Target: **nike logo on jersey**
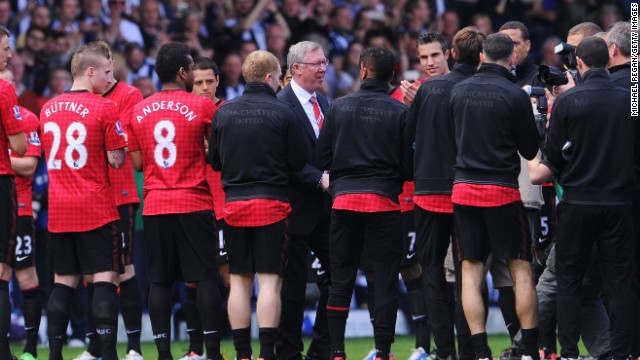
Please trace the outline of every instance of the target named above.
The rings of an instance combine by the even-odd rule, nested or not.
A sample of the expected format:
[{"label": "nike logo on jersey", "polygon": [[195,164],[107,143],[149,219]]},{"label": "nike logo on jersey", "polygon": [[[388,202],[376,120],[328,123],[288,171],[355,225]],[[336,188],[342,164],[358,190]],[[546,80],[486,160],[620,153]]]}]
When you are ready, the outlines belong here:
[{"label": "nike logo on jersey", "polygon": [[406,255],[406,259],[410,259],[414,257],[416,254],[417,253],[411,253],[413,254],[408,254]]},{"label": "nike logo on jersey", "polygon": [[219,254],[219,256],[226,256],[227,254],[227,252],[225,251],[220,251]]},{"label": "nike logo on jersey", "polygon": [[28,258],[28,256],[17,256],[16,258],[16,262],[17,261],[19,262],[24,260]]},{"label": "nike logo on jersey", "polygon": [[324,270],[317,270],[317,275],[320,276],[326,273]]}]

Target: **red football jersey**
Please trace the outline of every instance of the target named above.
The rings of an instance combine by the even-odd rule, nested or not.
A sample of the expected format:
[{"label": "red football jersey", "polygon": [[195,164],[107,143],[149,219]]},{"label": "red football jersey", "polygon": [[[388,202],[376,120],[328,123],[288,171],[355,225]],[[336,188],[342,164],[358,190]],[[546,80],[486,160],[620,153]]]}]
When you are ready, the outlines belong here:
[{"label": "red football jersey", "polygon": [[123,149],[126,145],[115,104],[99,95],[84,90],[67,92],[47,102],[41,112],[41,141],[46,154],[49,182],[49,231],[54,233],[67,232],[82,232],[92,230],[119,218],[108,175],[106,151]]},{"label": "red football jersey", "polygon": [[0,79],[0,110],[0,175],[7,175],[14,176],[15,174],[11,167],[9,156],[9,144],[7,135],[13,135],[24,131],[21,114],[19,108],[15,88],[9,83]]},{"label": "red football jersey", "polygon": [[141,151],[144,176],[144,204],[143,215],[151,215],[185,213],[213,209],[213,200],[206,176],[207,161],[205,154],[205,140],[209,135],[212,119],[217,106],[209,99],[194,95],[182,90],[164,90],[153,95],[135,105],[129,122],[129,148],[130,152]]},{"label": "red football jersey", "polygon": [[[131,159],[127,156],[124,167],[117,169],[109,167],[109,174],[112,188],[116,204],[118,206],[126,204],[138,203],[140,202],[135,181]],[[143,96],[138,89],[123,82],[116,82],[118,83],[102,96],[115,103],[118,109],[120,116],[122,128],[126,129],[127,124],[134,106],[134,105],[143,100]]]},{"label": "red football jersey", "polygon": [[[24,129],[28,136],[27,150],[24,156],[28,156],[40,158],[41,154],[41,145],[39,137],[39,121],[36,115],[24,107],[20,107],[20,112],[23,119]],[[18,209],[18,216],[33,216],[32,201],[32,177],[26,178],[20,176],[16,176],[15,183],[17,193]],[[21,158],[21,156],[12,152],[11,157]]]}]

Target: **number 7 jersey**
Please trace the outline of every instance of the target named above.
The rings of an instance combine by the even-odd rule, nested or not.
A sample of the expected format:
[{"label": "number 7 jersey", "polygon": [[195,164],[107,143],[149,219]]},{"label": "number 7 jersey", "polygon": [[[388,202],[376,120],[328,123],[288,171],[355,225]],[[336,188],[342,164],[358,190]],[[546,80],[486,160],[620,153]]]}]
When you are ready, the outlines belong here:
[{"label": "number 7 jersey", "polygon": [[69,232],[84,232],[92,230],[119,218],[109,180],[106,151],[121,149],[126,146],[115,103],[87,91],[69,91],[47,102],[41,110],[41,141],[46,157],[49,180],[49,231],[54,233]]},{"label": "number 7 jersey", "polygon": [[144,176],[144,202],[143,215],[177,214],[208,210],[213,210],[213,200],[206,176],[207,163],[205,153],[205,139],[208,137],[212,120],[216,107],[211,100],[188,93],[182,90],[165,90],[152,95],[135,106],[128,122],[129,152],[141,151]]}]

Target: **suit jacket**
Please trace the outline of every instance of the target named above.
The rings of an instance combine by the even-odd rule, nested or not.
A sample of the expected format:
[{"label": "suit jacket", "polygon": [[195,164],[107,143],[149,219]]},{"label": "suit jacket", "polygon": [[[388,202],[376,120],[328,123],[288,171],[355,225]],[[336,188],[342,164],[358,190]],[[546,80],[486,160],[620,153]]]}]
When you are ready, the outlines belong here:
[{"label": "suit jacket", "polygon": [[[301,171],[291,174],[289,192],[289,198],[292,209],[289,222],[289,228],[292,235],[309,235],[316,226],[323,208],[331,208],[323,205],[323,201],[330,201],[329,195],[323,192],[318,186],[322,175],[322,171],[313,166],[315,149],[317,142],[313,128],[302,105],[289,84],[277,94],[277,98],[292,105],[304,137],[303,141],[308,155],[306,163]],[[329,104],[326,98],[321,94],[316,92],[317,99],[322,112],[326,115],[329,109]]]}]

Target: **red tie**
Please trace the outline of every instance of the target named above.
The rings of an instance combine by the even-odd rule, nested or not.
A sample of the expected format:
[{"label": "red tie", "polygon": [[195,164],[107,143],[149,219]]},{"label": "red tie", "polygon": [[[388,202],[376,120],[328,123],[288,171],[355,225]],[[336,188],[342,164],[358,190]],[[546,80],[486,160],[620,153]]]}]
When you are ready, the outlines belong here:
[{"label": "red tie", "polygon": [[309,100],[313,106],[314,115],[316,119],[318,126],[319,129],[321,129],[323,125],[324,117],[321,111],[316,98],[314,94]]}]

